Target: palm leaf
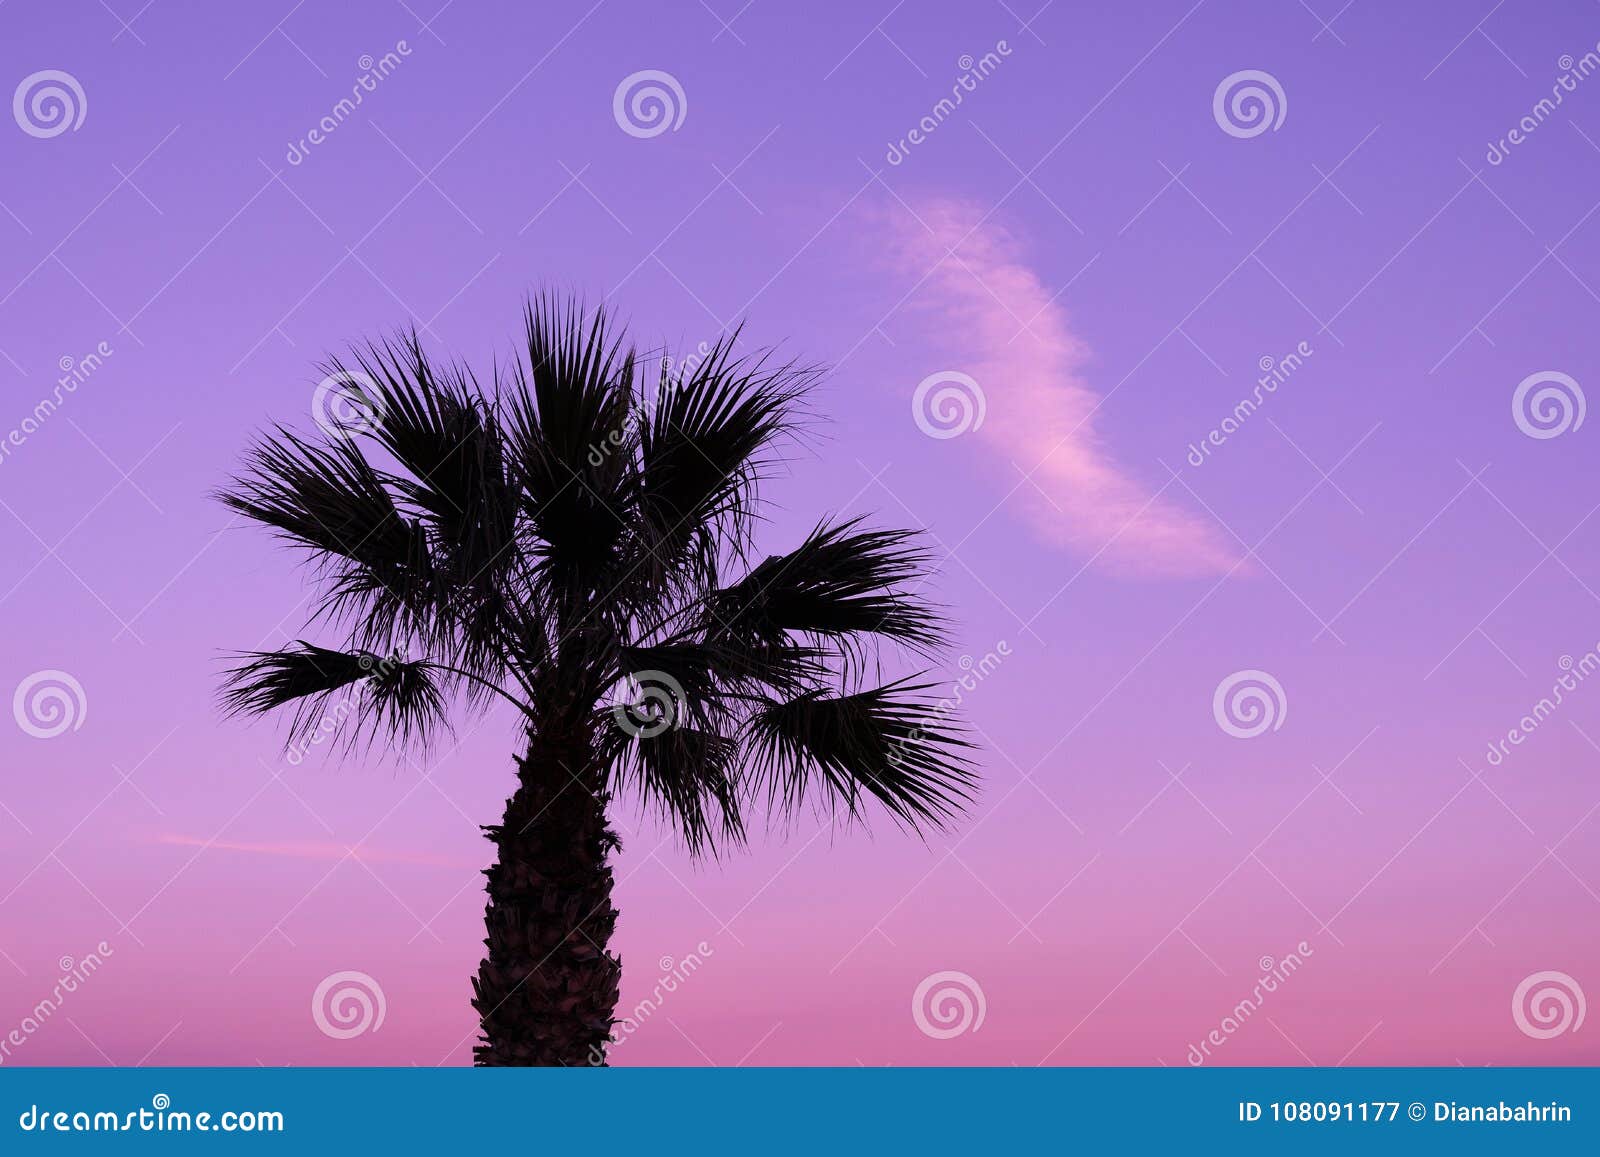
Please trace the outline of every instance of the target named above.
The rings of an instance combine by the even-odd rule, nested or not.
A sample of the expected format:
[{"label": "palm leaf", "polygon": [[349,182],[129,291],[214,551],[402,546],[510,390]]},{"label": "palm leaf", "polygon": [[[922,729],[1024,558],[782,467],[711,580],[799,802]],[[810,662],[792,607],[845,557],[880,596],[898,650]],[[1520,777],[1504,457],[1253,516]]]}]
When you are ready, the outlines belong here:
[{"label": "palm leaf", "polygon": [[645,807],[662,814],[683,837],[692,855],[716,851],[720,843],[739,845],[746,838],[737,782],[738,743],[716,732],[688,726],[675,726],[655,735],[618,740],[623,746],[613,757],[616,767],[616,787],[634,790]]},{"label": "palm leaf", "polygon": [[769,557],[733,586],[717,591],[708,600],[708,634],[756,640],[774,646],[784,644],[791,632],[830,640],[849,647],[868,634],[892,638],[927,653],[943,645],[946,627],[941,614],[926,602],[912,597],[913,585],[925,578],[932,558],[917,542],[917,532],[858,530],[860,519],[833,525],[819,524],[799,547],[787,554]]},{"label": "palm leaf", "polygon": [[[300,641],[293,646],[276,652],[245,652],[226,674],[222,701],[228,714],[263,715],[288,706],[295,708],[289,728],[289,742],[306,738],[319,729],[337,729],[351,716],[372,732],[385,731],[404,742],[427,737],[433,726],[443,722],[444,700],[433,678],[433,665],[423,661],[405,661],[363,650],[335,650]],[[343,690],[349,693],[335,704],[334,695]]]},{"label": "palm leaf", "polygon": [[770,366],[766,358],[736,359],[731,354],[739,335],[737,330],[721,338],[693,370],[677,376],[665,373],[650,414],[640,433],[641,492],[639,502],[646,557],[657,569],[668,569],[689,559],[709,574],[722,545],[745,546],[752,521],[756,484],[771,461],[771,451],[780,437],[795,430],[795,405],[818,373],[791,365]]},{"label": "palm leaf", "polygon": [[460,368],[435,369],[413,332],[397,343],[373,344],[353,354],[361,373],[352,375],[336,360],[327,367],[335,374],[372,382],[374,418],[366,432],[409,474],[388,480],[427,531],[437,580],[450,594],[436,606],[440,634],[455,634],[458,661],[475,672],[492,673],[500,668],[494,654],[512,611],[508,577],[519,558],[516,541],[516,496],[503,460],[503,437],[496,418],[468,372]]},{"label": "palm leaf", "polygon": [[515,362],[504,402],[508,446],[522,493],[522,512],[537,539],[532,558],[548,576],[547,594],[569,600],[599,590],[614,571],[619,543],[631,522],[634,354],[610,334],[608,316],[598,309],[586,327],[577,305],[561,306],[549,297],[529,302],[525,317],[527,363]]},{"label": "palm leaf", "polygon": [[975,776],[965,752],[973,747],[937,706],[916,697],[934,686],[900,681],[841,697],[813,691],[786,702],[771,704],[756,713],[749,724],[756,782],[769,805],[786,812],[798,808],[811,790],[818,788],[852,818],[860,815],[865,798],[873,797],[907,827],[941,827],[956,816],[974,796]]},{"label": "palm leaf", "polygon": [[381,476],[346,439],[337,439],[327,446],[316,446],[279,427],[275,439],[263,440],[247,455],[248,470],[218,496],[229,509],[272,528],[287,541],[310,552],[329,582],[317,614],[353,612],[368,642],[388,638],[400,623],[419,624],[431,610],[438,591],[424,529],[399,511]]}]

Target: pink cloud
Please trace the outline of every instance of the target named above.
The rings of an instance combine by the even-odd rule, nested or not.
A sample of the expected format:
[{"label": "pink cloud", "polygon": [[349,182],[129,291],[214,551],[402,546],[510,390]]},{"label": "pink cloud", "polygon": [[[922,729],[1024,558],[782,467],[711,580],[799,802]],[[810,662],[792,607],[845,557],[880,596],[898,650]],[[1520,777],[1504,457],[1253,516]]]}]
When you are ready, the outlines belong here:
[{"label": "pink cloud", "polygon": [[[1012,237],[967,203],[939,200],[893,216],[891,226],[899,272],[923,279],[912,297],[913,308],[934,318],[933,329],[953,368],[974,378],[982,395],[982,421],[965,436],[1031,475],[1007,500],[1046,542],[1075,550],[1112,569],[1157,575],[1190,576],[1226,573],[1239,563],[1239,553],[1210,518],[1184,508],[1172,495],[1184,493],[1175,486],[1163,494],[1120,464],[1095,429],[1096,412],[1103,400],[1086,375],[1087,350],[1049,290],[1023,262]],[[927,419],[936,428],[976,417],[963,415],[959,394],[971,388],[950,382],[943,409]],[[925,391],[922,410],[939,406],[940,386]],[[1007,467],[1012,482],[1022,479]]]}]

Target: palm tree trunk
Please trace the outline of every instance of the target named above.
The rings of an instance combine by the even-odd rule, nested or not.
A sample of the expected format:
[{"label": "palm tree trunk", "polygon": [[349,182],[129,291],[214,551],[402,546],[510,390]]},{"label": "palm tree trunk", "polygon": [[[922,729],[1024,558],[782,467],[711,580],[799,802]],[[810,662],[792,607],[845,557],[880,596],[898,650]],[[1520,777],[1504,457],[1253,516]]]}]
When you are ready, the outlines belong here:
[{"label": "palm tree trunk", "polygon": [[608,796],[600,790],[592,753],[584,742],[552,743],[535,736],[518,767],[519,787],[507,802],[503,824],[483,828],[498,850],[498,862],[487,870],[486,953],[474,982],[474,1006],[481,1020],[481,1042],[474,1048],[475,1063],[484,1066],[550,1066],[603,1064],[618,995],[620,960],[606,950],[618,915],[611,902],[613,876],[607,857],[621,845],[605,819]]}]

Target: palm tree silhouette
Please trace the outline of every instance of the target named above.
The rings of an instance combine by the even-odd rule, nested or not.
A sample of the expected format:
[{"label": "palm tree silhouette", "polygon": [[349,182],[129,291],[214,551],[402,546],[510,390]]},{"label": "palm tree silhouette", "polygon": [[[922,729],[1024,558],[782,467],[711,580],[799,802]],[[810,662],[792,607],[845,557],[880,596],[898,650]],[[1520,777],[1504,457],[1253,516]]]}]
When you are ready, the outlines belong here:
[{"label": "palm tree silhouette", "polygon": [[809,420],[801,404],[817,371],[733,353],[737,333],[722,338],[696,365],[661,362],[652,390],[639,356],[605,315],[543,295],[525,308],[525,349],[484,388],[468,368],[431,361],[415,335],[361,346],[325,366],[355,418],[306,438],[277,426],[250,450],[244,470],[218,497],[310,555],[322,597],[310,618],[345,638],[336,649],[302,641],[278,652],[244,652],[224,682],[227,710],[253,714],[291,705],[290,744],[339,727],[348,741],[430,742],[456,699],[469,712],[504,699],[519,709],[526,738],[502,822],[483,828],[498,854],[487,874],[486,951],[474,982],[479,1065],[574,1065],[603,1062],[618,994],[621,961],[607,949],[616,922],[609,857],[620,846],[606,813],[619,791],[662,813],[696,855],[744,841],[747,809],[785,816],[807,806],[852,820],[873,800],[908,829],[938,828],[961,812],[975,787],[967,740],[922,684],[903,679],[872,686],[883,640],[930,656],[946,635],[941,613],[915,596],[931,560],[910,531],[865,529],[859,521],[822,521],[791,551],[751,564],[759,482]]}]

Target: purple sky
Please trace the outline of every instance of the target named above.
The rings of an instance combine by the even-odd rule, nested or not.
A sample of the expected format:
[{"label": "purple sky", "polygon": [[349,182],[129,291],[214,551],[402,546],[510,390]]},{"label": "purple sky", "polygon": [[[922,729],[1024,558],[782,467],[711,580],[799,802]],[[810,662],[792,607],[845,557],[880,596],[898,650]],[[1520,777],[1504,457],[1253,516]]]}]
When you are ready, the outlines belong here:
[{"label": "purple sky", "polygon": [[[206,498],[269,420],[311,429],[318,359],[412,322],[432,347],[485,367],[509,351],[523,294],[547,286],[613,302],[641,342],[692,350],[743,318],[748,339],[834,366],[817,406],[833,419],[824,442],[771,487],[773,552],[829,511],[927,527],[944,559],[933,592],[955,610],[967,665],[993,668],[960,696],[983,745],[984,794],[958,831],[930,842],[800,820],[719,863],[695,864],[658,825],[625,807],[617,895],[626,1011],[693,955],[701,963],[614,1052],[616,1063],[1182,1064],[1211,1032],[1213,1063],[1596,1063],[1600,1037],[1573,1025],[1583,990],[1600,997],[1600,680],[1583,682],[1600,639],[1595,428],[1516,391],[1532,374],[1570,401],[1600,382],[1600,76],[1600,10],[1591,4],[1151,3],[1088,14],[1060,3],[573,5],[374,0],[348,4],[10,0],[0,8],[3,91],[49,69],[71,76],[76,128],[27,102],[0,126],[0,692],[63,671],[83,688],[74,728],[0,726],[0,1040],[103,940],[105,962],[4,1063],[466,1063],[475,1026],[467,985],[481,946],[483,839],[509,788],[515,721],[500,712],[467,721],[434,760],[285,761],[278,727],[219,721],[214,694],[222,652],[298,638],[309,592],[291,557]],[[346,1039],[323,1032],[310,1010],[319,982],[342,971],[365,972],[384,994],[383,1024]],[[1212,710],[1220,683],[1250,670],[1272,676],[1274,729],[1236,738]],[[617,120],[618,85],[649,69],[673,78],[676,128]],[[951,1036],[912,1003],[923,980],[951,970],[984,1019]],[[1246,69],[1270,74],[1275,128],[1213,113],[1219,84]],[[1563,701],[1491,761],[1488,749],[1551,692],[1569,664]],[[34,408],[104,342],[98,365],[37,422]],[[1294,953],[1300,968],[1263,996],[1257,982]],[[335,109],[392,52],[357,108]]]}]

